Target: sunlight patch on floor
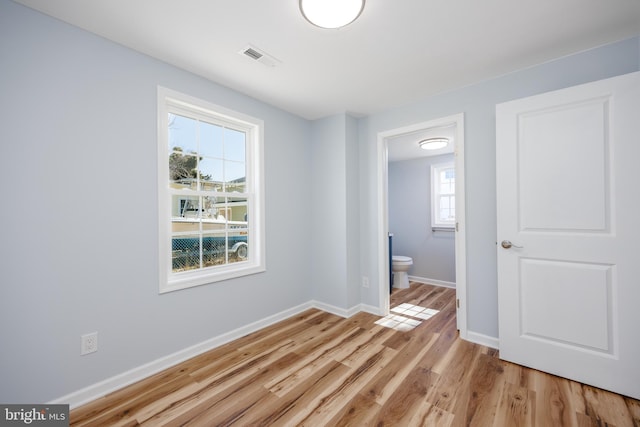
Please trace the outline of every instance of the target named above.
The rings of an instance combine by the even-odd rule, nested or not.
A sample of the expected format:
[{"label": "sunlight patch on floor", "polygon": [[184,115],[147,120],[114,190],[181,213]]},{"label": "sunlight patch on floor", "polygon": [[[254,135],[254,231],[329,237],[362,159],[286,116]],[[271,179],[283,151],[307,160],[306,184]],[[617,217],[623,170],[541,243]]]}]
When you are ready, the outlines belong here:
[{"label": "sunlight patch on floor", "polygon": [[414,328],[420,324],[422,320],[426,320],[439,312],[438,310],[422,307],[411,304],[403,303],[398,306],[390,309],[391,313],[375,322],[376,324],[402,331],[408,331]]}]

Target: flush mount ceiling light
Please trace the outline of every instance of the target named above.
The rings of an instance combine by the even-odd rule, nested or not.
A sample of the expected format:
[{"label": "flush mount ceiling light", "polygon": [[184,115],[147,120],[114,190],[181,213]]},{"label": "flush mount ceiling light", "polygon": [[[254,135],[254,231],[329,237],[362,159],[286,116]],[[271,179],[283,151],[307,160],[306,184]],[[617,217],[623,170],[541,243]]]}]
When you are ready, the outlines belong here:
[{"label": "flush mount ceiling light", "polygon": [[436,137],[438,138],[430,138],[423,140],[418,143],[421,148],[427,150],[435,150],[443,148],[447,146],[449,142],[449,138]]},{"label": "flush mount ceiling light", "polygon": [[299,7],[304,17],[312,24],[322,28],[331,29],[335,29],[343,27],[351,23],[358,18],[364,8],[365,0],[299,0]]}]

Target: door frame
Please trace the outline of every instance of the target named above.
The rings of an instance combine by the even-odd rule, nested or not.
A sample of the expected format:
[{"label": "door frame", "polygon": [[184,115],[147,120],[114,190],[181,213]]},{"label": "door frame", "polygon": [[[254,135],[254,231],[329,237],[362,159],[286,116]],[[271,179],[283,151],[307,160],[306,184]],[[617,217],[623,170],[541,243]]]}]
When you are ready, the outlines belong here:
[{"label": "door frame", "polygon": [[454,157],[456,176],[456,216],[457,230],[455,234],[455,257],[456,271],[457,325],[461,338],[467,339],[467,309],[466,242],[464,156],[464,112],[453,115],[380,132],[377,135],[377,178],[378,222],[377,226],[378,246],[378,276],[379,310],[382,315],[388,314],[390,301],[389,290],[389,264],[388,235],[389,231],[388,208],[388,140],[393,137],[425,129],[452,125],[456,126]]}]

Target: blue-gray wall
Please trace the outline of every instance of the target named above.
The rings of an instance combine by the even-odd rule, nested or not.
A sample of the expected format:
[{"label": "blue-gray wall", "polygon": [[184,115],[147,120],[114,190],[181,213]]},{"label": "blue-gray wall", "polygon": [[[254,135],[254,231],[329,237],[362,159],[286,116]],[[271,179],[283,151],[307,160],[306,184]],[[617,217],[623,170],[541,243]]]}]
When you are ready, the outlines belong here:
[{"label": "blue-gray wall", "polygon": [[389,230],[394,234],[393,243],[393,251],[395,255],[410,256],[413,260],[413,265],[408,274],[419,280],[455,283],[455,233],[447,231],[432,231],[431,220],[431,165],[440,163],[453,162],[453,154],[439,155],[389,163],[388,172],[388,194]]},{"label": "blue-gray wall", "polygon": [[[378,277],[378,220],[377,133],[461,112],[465,113],[468,322],[469,330],[497,338],[497,315],[495,233],[495,103],[638,70],[640,51],[638,37],[439,95],[404,107],[358,119],[342,114],[313,123],[8,1],[0,0],[0,144],[1,241],[0,250],[0,402],[46,402],[314,299],[347,311],[360,304],[379,306]],[[156,144],[156,89],[159,84],[265,120],[266,242],[267,272],[168,294],[158,295]],[[79,357],[79,336],[91,331],[99,331],[100,351],[87,357]],[[360,287],[360,276],[369,276],[371,288]]]},{"label": "blue-gray wall", "polygon": [[358,223],[360,202],[358,192],[358,148],[357,119],[345,114],[339,114],[312,122],[311,149],[312,166],[311,209],[311,240],[298,250],[305,250],[311,258],[311,283],[315,300],[322,304],[329,304],[343,313],[360,304],[359,257],[359,228]]},{"label": "blue-gray wall", "polygon": [[345,147],[346,123],[344,115],[335,115],[312,123],[312,186],[309,190],[311,195],[311,240],[296,250],[303,251],[305,247],[311,259],[311,281],[315,300],[340,307],[345,307],[347,302],[347,250],[345,237],[347,232],[346,211],[346,152]]}]

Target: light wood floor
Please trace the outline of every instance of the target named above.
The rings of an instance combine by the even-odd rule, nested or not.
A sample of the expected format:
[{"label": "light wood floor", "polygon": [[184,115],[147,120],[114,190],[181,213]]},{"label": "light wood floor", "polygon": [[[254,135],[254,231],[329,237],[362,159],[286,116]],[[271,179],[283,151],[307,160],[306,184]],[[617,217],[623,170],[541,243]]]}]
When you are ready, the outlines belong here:
[{"label": "light wood floor", "polygon": [[499,360],[495,350],[458,339],[456,326],[453,290],[412,283],[411,288],[393,292],[391,306],[408,303],[441,311],[407,333],[373,324],[379,317],[364,312],[347,319],[313,309],[218,348],[72,411],[70,425],[121,426],[149,425],[238,426],[465,426],[640,426],[640,402],[604,391]]}]

